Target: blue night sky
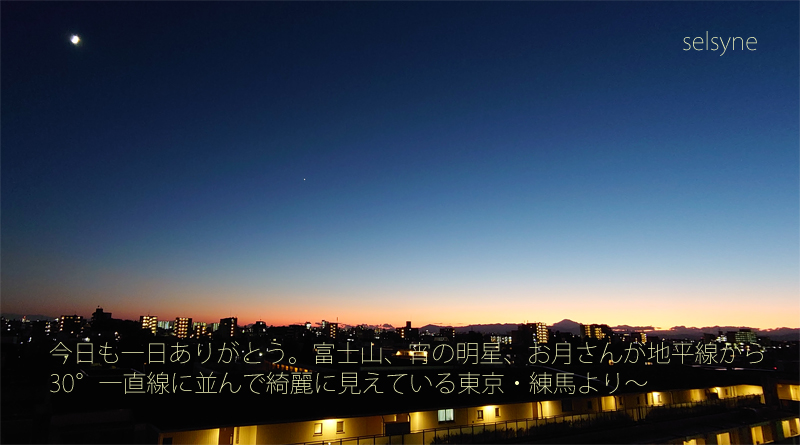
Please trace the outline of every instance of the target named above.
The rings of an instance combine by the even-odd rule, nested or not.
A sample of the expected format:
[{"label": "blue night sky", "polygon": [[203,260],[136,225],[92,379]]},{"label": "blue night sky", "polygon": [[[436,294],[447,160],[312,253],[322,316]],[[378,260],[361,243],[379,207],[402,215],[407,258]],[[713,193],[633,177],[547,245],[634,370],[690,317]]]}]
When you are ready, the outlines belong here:
[{"label": "blue night sky", "polygon": [[[763,328],[800,325],[798,3],[642,2],[584,3],[16,3],[2,2],[2,311],[15,313],[88,316],[98,304],[120,318],[189,316],[208,323],[234,314],[242,324],[261,319],[273,324],[339,319],[342,323],[447,324],[574,320],[589,323],[671,326],[746,325]],[[756,37],[755,49],[688,50],[683,38],[703,37]]]}]

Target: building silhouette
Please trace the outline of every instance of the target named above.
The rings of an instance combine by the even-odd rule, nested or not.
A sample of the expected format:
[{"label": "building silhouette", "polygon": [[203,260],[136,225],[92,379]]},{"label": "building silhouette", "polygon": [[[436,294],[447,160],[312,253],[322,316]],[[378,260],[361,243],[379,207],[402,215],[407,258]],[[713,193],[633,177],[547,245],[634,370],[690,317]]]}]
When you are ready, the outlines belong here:
[{"label": "building silhouette", "polygon": [[585,339],[594,339],[599,340],[606,339],[610,341],[614,334],[613,330],[609,326],[605,324],[597,324],[585,325],[581,324],[580,327],[581,336]]},{"label": "building silhouette", "polygon": [[411,321],[406,321],[406,326],[402,327],[397,330],[403,340],[413,340],[419,338],[419,328],[411,328]]},{"label": "building silhouette", "polygon": [[70,336],[77,336],[81,333],[84,321],[83,317],[76,315],[62,315],[59,319],[59,332],[64,333]]},{"label": "building silhouette", "polygon": [[151,331],[153,335],[156,335],[158,326],[158,320],[157,316],[152,316],[148,315],[146,316],[140,316],[140,320],[141,328]]},{"label": "building silhouette", "polygon": [[217,330],[217,336],[224,338],[232,338],[236,336],[238,331],[238,317],[230,317],[228,318],[224,318],[220,320],[218,329]]},{"label": "building silhouette", "polygon": [[176,317],[173,327],[173,332],[175,336],[181,339],[187,339],[190,335],[190,330],[192,326],[192,318],[180,317]]}]

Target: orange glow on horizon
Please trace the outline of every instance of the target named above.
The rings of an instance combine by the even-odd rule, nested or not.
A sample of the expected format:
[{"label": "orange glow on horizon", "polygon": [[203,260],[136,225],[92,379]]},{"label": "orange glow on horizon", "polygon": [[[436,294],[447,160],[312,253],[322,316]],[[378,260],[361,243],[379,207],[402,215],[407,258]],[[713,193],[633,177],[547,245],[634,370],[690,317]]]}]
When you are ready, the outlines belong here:
[{"label": "orange glow on horizon", "polygon": [[195,322],[217,323],[221,318],[238,317],[241,327],[260,321],[277,326],[310,322],[314,325],[324,319],[342,325],[381,325],[404,326],[409,319],[414,327],[433,325],[458,327],[473,324],[514,324],[528,322],[542,322],[550,326],[564,319],[586,324],[652,326],[656,329],[668,329],[675,326],[699,327],[727,326],[749,327],[763,330],[783,327],[800,328],[800,308],[793,294],[777,291],[768,299],[746,292],[731,296],[724,290],[701,293],[667,289],[646,292],[634,290],[599,289],[512,289],[495,293],[482,290],[414,291],[395,291],[385,294],[378,291],[333,291],[326,293],[279,292],[274,294],[247,289],[199,288],[195,286],[161,283],[146,283],[123,290],[125,298],[117,296],[122,292],[99,289],[89,294],[51,290],[48,300],[29,300],[15,308],[3,306],[3,312],[33,315],[38,314],[56,317],[76,313],[88,318],[98,304],[116,318],[138,320],[140,315],[155,315],[160,320],[173,320],[177,317],[191,317]]}]

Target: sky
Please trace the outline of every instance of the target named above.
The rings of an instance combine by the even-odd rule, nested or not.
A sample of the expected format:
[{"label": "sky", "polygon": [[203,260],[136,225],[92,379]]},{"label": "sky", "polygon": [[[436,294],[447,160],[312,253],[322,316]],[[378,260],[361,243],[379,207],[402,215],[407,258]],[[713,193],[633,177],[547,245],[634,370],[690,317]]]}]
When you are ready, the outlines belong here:
[{"label": "sky", "polygon": [[[273,3],[161,2],[5,2],[1,3],[1,309],[6,313],[89,316],[98,305],[118,319],[150,314],[166,320],[181,316],[209,322],[236,315],[242,325],[261,320],[277,325],[325,319],[350,324],[464,324],[574,321],[615,325],[800,327],[800,256],[798,3],[748,2]],[[749,48],[705,49],[705,34],[756,40]]]}]

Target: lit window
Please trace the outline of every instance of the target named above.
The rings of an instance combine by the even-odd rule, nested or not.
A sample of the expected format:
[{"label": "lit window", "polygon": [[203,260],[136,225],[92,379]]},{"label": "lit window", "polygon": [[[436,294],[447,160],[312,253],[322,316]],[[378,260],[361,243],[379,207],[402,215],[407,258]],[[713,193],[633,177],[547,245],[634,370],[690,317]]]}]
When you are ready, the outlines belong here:
[{"label": "lit window", "polygon": [[729,445],[731,444],[730,439],[730,433],[726,432],[725,433],[721,433],[716,435],[717,439],[717,444],[720,445]]},{"label": "lit window", "polygon": [[450,422],[454,421],[454,410],[452,409],[445,409],[441,410],[438,410],[438,421],[441,422]]},{"label": "lit window", "polygon": [[321,423],[315,423],[314,428],[314,435],[321,435],[322,433],[322,428],[323,424]]},{"label": "lit window", "polygon": [[484,416],[483,415],[483,410],[477,410],[477,419],[479,420],[483,420]]},{"label": "lit window", "polygon": [[495,409],[495,417],[500,417],[500,409],[501,408],[497,407]]},{"label": "lit window", "polygon": [[339,433],[344,433],[344,421],[337,421],[336,432]]},{"label": "lit window", "polygon": [[798,424],[800,423],[796,417],[795,419],[785,420],[782,421],[782,427],[784,434],[785,438],[796,436],[798,435]]},{"label": "lit window", "polygon": [[764,443],[763,431],[761,426],[753,426],[755,427],[751,427],[751,431],[752,441],[753,444],[758,445]]}]

